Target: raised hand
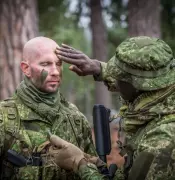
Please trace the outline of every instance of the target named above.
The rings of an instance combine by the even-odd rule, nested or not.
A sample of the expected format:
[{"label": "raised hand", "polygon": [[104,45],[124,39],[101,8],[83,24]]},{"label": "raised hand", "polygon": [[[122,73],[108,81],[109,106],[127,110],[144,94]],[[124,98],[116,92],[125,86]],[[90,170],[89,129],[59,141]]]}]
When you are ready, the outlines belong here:
[{"label": "raised hand", "polygon": [[62,44],[61,47],[57,47],[55,51],[56,54],[59,59],[71,65],[69,68],[70,70],[74,72],[80,76],[93,75],[100,74],[101,70],[100,62],[98,60],[92,59],[91,59],[86,55],[84,53],[69,46],[64,44]]}]

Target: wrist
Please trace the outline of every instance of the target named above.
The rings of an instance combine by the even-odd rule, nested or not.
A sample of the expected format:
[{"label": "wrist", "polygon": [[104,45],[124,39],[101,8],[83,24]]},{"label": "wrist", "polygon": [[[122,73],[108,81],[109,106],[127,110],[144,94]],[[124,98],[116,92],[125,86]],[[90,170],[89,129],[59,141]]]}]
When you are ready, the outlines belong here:
[{"label": "wrist", "polygon": [[78,165],[78,169],[82,166],[86,166],[88,163],[87,159],[83,158],[84,159],[81,159]]},{"label": "wrist", "polygon": [[92,68],[91,68],[94,76],[95,75],[99,75],[101,72],[101,65],[100,61],[96,60],[97,59],[92,59]]},{"label": "wrist", "polygon": [[88,162],[87,164],[83,165],[81,165],[76,173],[80,176],[78,177],[83,177],[84,174],[89,174],[90,172],[91,175],[95,173],[98,173],[98,171],[97,167],[93,164]]}]

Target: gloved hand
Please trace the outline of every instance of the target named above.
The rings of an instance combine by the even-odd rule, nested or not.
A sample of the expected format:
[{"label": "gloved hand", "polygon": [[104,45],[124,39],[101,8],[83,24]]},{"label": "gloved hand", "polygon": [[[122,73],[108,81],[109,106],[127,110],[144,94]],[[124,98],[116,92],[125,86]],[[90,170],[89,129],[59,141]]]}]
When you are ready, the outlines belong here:
[{"label": "gloved hand", "polygon": [[99,157],[89,155],[89,154],[84,153],[84,155],[88,162],[93,164],[97,166],[97,168],[99,168],[103,166],[106,166],[106,163],[102,161]]},{"label": "gloved hand", "polygon": [[72,144],[62,139],[55,135],[51,135],[50,137],[50,141],[52,145],[49,149],[48,152],[51,157],[53,157],[54,162],[60,167],[67,170],[72,170],[75,172],[78,170],[79,164],[82,159],[84,163],[85,162],[88,162],[84,155],[84,152],[79,149],[79,148]]}]

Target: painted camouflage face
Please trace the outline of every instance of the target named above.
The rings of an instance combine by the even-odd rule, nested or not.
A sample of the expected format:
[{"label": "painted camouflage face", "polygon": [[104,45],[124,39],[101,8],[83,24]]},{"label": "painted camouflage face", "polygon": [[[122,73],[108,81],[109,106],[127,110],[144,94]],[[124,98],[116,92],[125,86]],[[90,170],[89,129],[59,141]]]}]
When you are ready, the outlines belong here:
[{"label": "painted camouflage face", "polygon": [[170,47],[163,41],[159,39],[144,36],[136,37],[130,38],[126,40],[119,45],[116,50],[116,54],[108,62],[106,71],[111,80],[111,85],[117,80],[121,80],[130,83],[137,89],[147,91],[161,89],[165,87],[169,86],[175,83],[175,59],[173,59],[173,53]]}]

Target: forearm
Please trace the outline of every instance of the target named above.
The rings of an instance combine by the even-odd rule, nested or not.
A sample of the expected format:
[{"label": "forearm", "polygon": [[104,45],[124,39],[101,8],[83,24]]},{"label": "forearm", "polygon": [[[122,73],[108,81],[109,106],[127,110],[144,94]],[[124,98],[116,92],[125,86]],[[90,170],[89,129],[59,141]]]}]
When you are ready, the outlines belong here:
[{"label": "forearm", "polygon": [[78,174],[82,180],[108,180],[109,178],[107,176],[100,174],[96,166],[90,163],[87,164],[81,165],[80,166],[78,172]]}]

